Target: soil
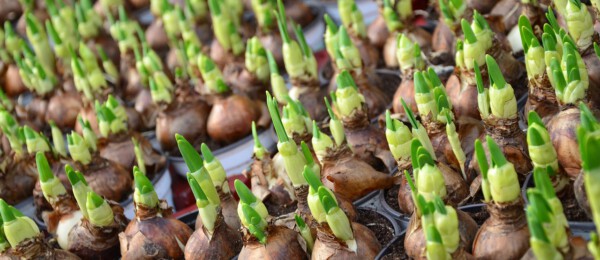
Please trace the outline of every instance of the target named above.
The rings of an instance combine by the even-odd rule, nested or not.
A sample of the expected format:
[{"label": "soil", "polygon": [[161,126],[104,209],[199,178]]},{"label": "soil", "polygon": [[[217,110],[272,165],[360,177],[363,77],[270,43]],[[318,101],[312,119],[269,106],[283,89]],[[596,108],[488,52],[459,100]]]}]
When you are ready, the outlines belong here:
[{"label": "soil", "polygon": [[371,230],[375,235],[377,239],[383,248],[392,241],[395,235],[395,231],[393,226],[388,219],[383,216],[375,211],[362,209],[357,209],[357,222],[365,226]]},{"label": "soil", "polygon": [[404,243],[404,236],[402,236],[393,243],[387,250],[387,254],[381,257],[381,260],[406,260],[410,258],[405,254]]},{"label": "soil", "polygon": [[267,210],[271,216],[283,216],[295,211],[297,208],[297,203],[292,203],[289,205],[280,205],[266,201],[264,203]]},{"label": "soil", "polygon": [[561,199],[564,209],[564,213],[568,221],[585,222],[591,222],[592,220],[588,218],[584,211],[579,205],[574,195],[573,196],[569,196],[568,198]]},{"label": "soil", "polygon": [[487,211],[485,206],[480,206],[482,207],[476,207],[464,209],[460,209],[470,215],[480,227],[489,217],[489,212]]},{"label": "soil", "polygon": [[385,190],[384,195],[385,202],[386,202],[389,207],[400,214],[400,210],[398,202],[398,196],[400,185],[396,185],[391,188],[387,190]]}]

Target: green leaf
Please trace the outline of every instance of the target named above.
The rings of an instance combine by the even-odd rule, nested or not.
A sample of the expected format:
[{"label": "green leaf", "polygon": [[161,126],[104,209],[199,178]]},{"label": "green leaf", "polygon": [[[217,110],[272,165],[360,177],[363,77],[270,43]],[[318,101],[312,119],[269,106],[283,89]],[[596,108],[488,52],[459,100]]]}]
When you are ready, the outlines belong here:
[{"label": "green leaf", "polygon": [[447,215],[447,211],[445,205],[445,204],[442,199],[438,196],[435,196],[433,202],[434,202],[435,210],[441,214],[443,215]]},{"label": "green leaf", "polygon": [[308,57],[312,56],[312,51],[310,47],[306,41],[302,28],[300,25],[293,25],[296,37],[300,45],[302,51],[305,57]]},{"label": "green leaf", "polygon": [[190,143],[180,134],[176,134],[175,136],[176,142],[177,140],[178,147],[187,166],[191,172],[195,172],[199,170],[203,167],[203,160],[200,155]]},{"label": "green leaf", "polygon": [[15,220],[16,219],[9,205],[2,199],[0,199],[0,213],[2,217],[4,223],[7,223]]},{"label": "green leaf", "polygon": [[484,93],[484,86],[482,77],[480,69],[478,64],[474,59],[474,68],[476,83],[478,93],[480,94]]},{"label": "green leaf", "polygon": [[428,70],[429,79],[431,83],[434,88],[442,86],[443,88],[443,85],[440,79],[435,71],[431,66]]},{"label": "green leaf", "polygon": [[492,165],[494,165],[498,167],[501,167],[507,163],[508,163],[501,149],[496,143],[490,136],[486,136],[486,140],[491,156]]},{"label": "green leaf", "polygon": [[348,87],[352,87],[355,89],[357,89],[357,87],[354,81],[354,80],[348,71],[344,70],[337,76],[336,80],[338,88],[343,89]]},{"label": "green leaf", "polygon": [[[529,46],[528,46],[531,41],[531,37],[534,35],[531,33],[533,30],[531,24],[527,16],[523,15],[522,14],[519,18],[518,23],[522,43],[524,50],[525,53],[529,52],[528,51]],[[528,30],[528,33],[523,32]]]},{"label": "green leaf", "polygon": [[[548,199],[555,198],[556,194],[554,188],[550,179],[550,174],[546,170],[542,168],[536,167],[534,170],[533,174],[535,186],[544,196],[544,198]],[[551,170],[550,166],[549,168],[548,166],[549,170]]]},{"label": "green leaf", "polygon": [[202,143],[201,145],[201,149],[202,155],[207,163],[208,163],[212,162],[215,158],[212,152],[205,143]]},{"label": "green leaf", "polygon": [[328,215],[331,211],[339,207],[336,200],[327,189],[326,187],[322,186],[318,188],[318,191],[319,199],[324,208]]},{"label": "green leaf", "polygon": [[580,109],[581,127],[584,127],[587,131],[592,132],[599,129],[600,125],[598,121],[594,115],[584,102],[581,102],[579,106]]},{"label": "green leaf", "polygon": [[421,146],[422,148],[422,145],[418,138],[413,138],[411,142],[411,164],[412,162],[413,169],[420,169],[422,165],[419,164],[418,157],[418,151]]},{"label": "green leaf", "polygon": [[248,187],[241,181],[237,179],[234,182],[234,186],[240,200],[242,202],[249,205],[254,203],[258,200],[257,199]]},{"label": "green leaf", "polygon": [[507,83],[506,82],[498,65],[493,57],[488,54],[486,54],[486,62],[488,69],[489,74],[490,76],[490,80],[495,84],[490,85],[495,86],[499,89],[503,89]]},{"label": "green leaf", "polygon": [[303,141],[301,141],[301,149],[306,160],[308,166],[311,166],[315,164],[312,154],[309,148],[305,142]]},{"label": "green leaf", "polygon": [[542,41],[544,46],[544,50],[547,51],[556,51],[556,42],[555,38],[551,34],[544,32],[542,36]]},{"label": "green leaf", "polygon": [[418,129],[419,126],[413,112],[408,106],[404,100],[405,99],[401,98],[401,102],[407,116],[412,126],[412,128],[417,129]]},{"label": "green leaf", "polygon": [[583,165],[585,172],[591,172],[596,169],[600,168],[600,160],[598,160],[598,154],[600,154],[600,135],[589,135],[582,140],[585,144],[585,150],[582,154],[582,159],[584,163]]},{"label": "green leaf", "polygon": [[221,15],[221,7],[219,1],[215,0],[209,0],[208,2],[211,15],[213,16],[217,16]]},{"label": "green leaf", "polygon": [[393,121],[391,117],[391,115],[389,109],[385,111],[386,127],[386,128],[392,131],[395,131],[396,129]]},{"label": "green leaf", "polygon": [[535,146],[539,146],[545,144],[545,142],[541,134],[537,128],[533,127],[529,127],[527,133],[527,139],[529,144]]},{"label": "green leaf", "polygon": [[310,167],[306,166],[304,166],[303,175],[305,179],[309,185],[314,191],[318,191],[319,189],[319,187],[323,186],[323,185],[319,177]]},{"label": "green leaf", "polygon": [[433,213],[434,208],[432,207],[433,205],[427,202],[422,194],[418,194],[417,197],[416,202],[416,206],[422,214],[424,216],[426,216],[432,213]]},{"label": "green leaf", "polygon": [[137,167],[138,166],[134,166],[134,181],[136,189],[138,189],[139,193],[143,195],[143,194],[147,194],[153,192],[154,192],[154,188],[151,182],[145,174],[140,171]]},{"label": "green leaf", "polygon": [[426,234],[427,241],[431,242],[440,243],[440,244],[442,243],[442,239],[440,234],[435,225],[430,225],[427,227]]},{"label": "green leaf", "polygon": [[291,39],[288,33],[287,28],[286,22],[287,20],[284,6],[281,0],[277,0],[278,12],[275,12],[275,13],[278,23],[279,30],[282,37],[284,43],[290,43]]},{"label": "green leaf", "polygon": [[326,21],[327,30],[329,30],[332,34],[336,34],[338,31],[338,27],[328,14],[325,14],[324,17],[325,23]]},{"label": "green leaf", "polygon": [[266,53],[269,66],[270,72],[273,74],[278,74],[279,76],[279,69],[277,64],[275,60],[271,51],[269,50],[267,50]]},{"label": "green leaf", "polygon": [[414,74],[414,80],[415,92],[418,93],[424,94],[426,93],[430,93],[429,88],[429,87],[422,74],[418,71],[417,70]]},{"label": "green leaf", "polygon": [[329,114],[331,120],[337,120],[337,118],[333,112],[332,108],[331,107],[330,103],[327,98],[328,97],[324,97],[324,99],[328,114]]},{"label": "green leaf", "polygon": [[486,20],[479,12],[475,11],[474,10],[473,16],[473,20],[480,28],[485,29],[490,29],[489,25]]},{"label": "green leaf", "polygon": [[196,200],[199,200],[204,202],[208,202],[208,199],[206,195],[194,177],[189,173],[187,173],[187,179],[194,196]]},{"label": "green leaf", "polygon": [[259,213],[253,208],[250,205],[246,204],[242,204],[242,212],[243,214],[246,218],[250,225],[255,226],[259,226],[262,221],[263,220]]},{"label": "green leaf", "polygon": [[38,152],[36,155],[36,163],[39,175],[40,175],[40,179],[42,182],[46,182],[54,178],[56,178],[55,177],[47,160],[43,152]]},{"label": "green leaf", "polygon": [[89,191],[87,194],[87,198],[86,205],[91,205],[94,207],[92,208],[97,208],[101,206],[104,202],[104,199],[94,192],[93,191]]},{"label": "green leaf", "polygon": [[566,79],[565,79],[558,61],[556,58],[552,58],[550,66],[552,71],[552,76],[554,77],[555,87],[558,92],[561,93],[563,92],[567,85]]},{"label": "green leaf", "polygon": [[596,42],[594,42],[593,47],[594,45],[594,50],[596,55],[600,58],[600,48]]},{"label": "green leaf", "polygon": [[533,110],[529,112],[528,117],[528,122],[529,126],[531,126],[535,124],[537,124],[541,126],[545,127],[545,126],[541,118],[537,113],[537,112]]},{"label": "green leaf", "polygon": [[469,44],[473,44],[477,42],[477,39],[469,23],[465,19],[461,19],[461,24],[465,39]]},{"label": "green leaf", "polygon": [[68,179],[72,186],[73,186],[79,182],[81,181],[78,175],[77,174],[70,165],[67,164],[65,167],[65,171],[67,175]]},{"label": "green leaf", "polygon": [[339,30],[338,34],[340,46],[347,47],[352,47],[353,45],[352,41],[349,36],[347,30],[342,26]]},{"label": "green leaf", "polygon": [[435,163],[431,155],[427,150],[427,149],[421,146],[417,150],[417,154],[418,158],[419,166],[422,167],[427,164],[432,165],[432,166],[436,164]]},{"label": "green leaf", "polygon": [[474,144],[475,150],[475,154],[483,179],[487,179],[487,175],[489,168],[488,160],[487,159],[482,143],[479,139],[477,139]]},{"label": "green leaf", "polygon": [[548,237],[547,237],[543,228],[541,224],[533,214],[528,211],[527,213],[527,217],[529,229],[532,236],[537,239],[544,242],[549,243],[550,243]]},{"label": "green leaf", "polygon": [[285,131],[282,123],[277,104],[277,102],[271,95],[267,90],[267,103],[268,109],[272,119],[273,125],[274,127],[279,140],[279,142],[287,142],[289,139],[286,132]]},{"label": "green leaf", "polygon": [[295,219],[296,223],[300,230],[302,230],[306,228],[306,224],[302,218],[297,214],[295,214]]},{"label": "green leaf", "polygon": [[531,188],[527,190],[527,195],[531,208],[534,209],[532,213],[534,213],[539,221],[543,223],[547,223],[551,222],[552,215],[551,217],[552,210],[550,206],[541,193],[536,189]]},{"label": "green leaf", "polygon": [[548,22],[555,32],[555,33],[558,32],[558,31],[560,27],[555,16],[552,8],[548,6],[548,10],[546,14],[546,19],[547,17]]}]

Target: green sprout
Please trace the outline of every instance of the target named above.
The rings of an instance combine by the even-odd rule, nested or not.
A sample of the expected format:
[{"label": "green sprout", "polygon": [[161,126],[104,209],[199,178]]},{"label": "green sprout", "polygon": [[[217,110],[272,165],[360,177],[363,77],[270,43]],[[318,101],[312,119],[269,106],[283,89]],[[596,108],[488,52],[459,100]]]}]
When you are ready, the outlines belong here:
[{"label": "green sprout", "polygon": [[283,41],[283,45],[282,50],[285,67],[288,73],[292,79],[297,78],[306,78],[310,80],[317,78],[317,65],[313,54],[305,40],[302,31],[299,27],[294,26],[294,30],[299,41],[292,40],[287,30],[287,19],[282,1],[278,0],[278,12],[275,13],[278,23],[279,30]]},{"label": "green sprout", "polygon": [[334,195],[332,195],[331,191],[325,187],[321,186],[318,191],[319,200],[323,206],[326,214],[326,220],[330,228],[335,236],[339,239],[345,242],[348,247],[351,251],[356,252],[357,247],[350,221],[344,212],[338,205],[337,201]]},{"label": "green sprout", "polygon": [[566,6],[564,15],[568,29],[569,33],[572,37],[576,44],[577,48],[583,51],[590,47],[593,43],[592,39],[595,32],[594,28],[593,30],[594,21],[586,6],[581,3],[580,0],[567,0]]},{"label": "green sprout", "polygon": [[332,139],[325,133],[321,132],[316,122],[313,119],[313,136],[311,142],[316,155],[320,162],[323,162],[325,157],[327,156],[329,151],[334,148],[334,144]]},{"label": "green sprout", "polygon": [[[337,34],[338,40],[338,44],[336,45],[336,53],[335,57],[336,59],[336,63],[339,69],[361,69],[363,65],[359,49],[355,46],[350,37],[348,33],[344,27],[340,27]],[[339,52],[337,49],[339,47]]]},{"label": "green sprout", "polygon": [[340,72],[336,80],[338,87],[336,91],[336,100],[337,108],[342,117],[349,117],[355,113],[354,111],[358,111],[362,110],[365,103],[365,98],[359,91],[354,80],[348,71],[344,70],[345,71]]},{"label": "green sprout", "polygon": [[457,26],[459,26],[460,21],[459,19],[463,16],[467,6],[466,1],[462,0],[438,0],[439,4],[444,23],[455,32]]},{"label": "green sprout", "polygon": [[87,195],[87,200],[86,205],[87,211],[89,215],[89,220],[91,224],[96,226],[105,227],[112,225],[114,222],[114,214],[110,206],[107,201],[91,190]]},{"label": "green sprout", "polygon": [[302,177],[301,172],[306,164],[305,158],[298,152],[298,148],[294,141],[289,138],[281,121],[276,100],[267,92],[267,104],[273,123],[279,141],[277,145],[279,152],[282,156],[284,161],[286,171],[290,179],[294,186],[306,185],[306,181]]},{"label": "green sprout", "polygon": [[208,0],[212,20],[213,18],[213,29],[216,38],[224,49],[232,53],[237,56],[243,53],[244,49],[244,44],[235,22],[228,14],[227,10],[228,6],[225,6],[226,4],[216,0]]},{"label": "green sprout", "polygon": [[410,129],[400,121],[396,119],[392,119],[389,109],[388,111],[387,109],[385,114],[386,120],[386,130],[385,132],[387,141],[391,152],[394,157],[399,163],[399,165],[403,165],[410,162],[410,148],[412,139],[412,135]]},{"label": "green sprout", "polygon": [[229,91],[228,87],[224,88],[219,84],[220,80],[223,84],[223,76],[221,71],[212,59],[205,55],[200,55],[198,59],[198,63],[201,75],[205,85],[208,90],[212,93],[220,94]]},{"label": "green sprout", "polygon": [[433,160],[437,160],[437,158],[434,151],[433,146],[425,128],[420,122],[416,120],[415,116],[411,109],[407,105],[403,98],[401,100],[402,105],[411,124],[412,128],[412,133],[413,137],[418,139],[420,143],[429,153],[431,157],[432,155]]},{"label": "green sprout", "polygon": [[[329,101],[326,96],[325,98],[324,96],[324,100],[327,110],[327,111],[330,117],[329,128],[334,140],[335,140],[336,145],[339,146],[343,144],[345,140],[345,136],[343,124],[337,117],[333,111]],[[334,93],[331,94],[334,95]]]},{"label": "green sprout", "polygon": [[265,229],[267,225],[266,218],[268,216],[268,212],[262,201],[258,200],[246,186],[246,185],[239,180],[235,180],[234,184],[236,191],[240,198],[237,211],[241,221],[242,225],[248,229],[252,235],[256,237],[261,243],[266,244],[266,236]]},{"label": "green sprout", "polygon": [[365,24],[363,20],[363,16],[357,6],[355,0],[339,0],[338,3],[338,7],[343,26],[351,30],[352,33],[362,38],[366,38],[366,28]]},{"label": "green sprout", "polygon": [[518,180],[518,177],[513,164],[506,159],[501,149],[491,137],[486,136],[486,141],[491,158],[491,165],[488,170],[486,157],[480,142],[476,142],[476,154],[482,174],[483,179],[489,181],[489,194],[486,198],[487,191],[484,190],[484,195],[486,201],[490,201],[490,199],[497,203],[506,203],[511,202],[519,198],[520,194],[520,188]]},{"label": "green sprout", "polygon": [[555,89],[557,97],[561,104],[575,104],[584,99],[586,96],[589,85],[589,80],[586,67],[574,46],[569,42],[565,42],[563,48],[562,65],[557,58],[553,57],[551,58],[549,66],[551,72],[550,75],[550,81]]},{"label": "green sprout", "polygon": [[498,65],[493,57],[489,55],[486,55],[486,61],[490,78],[489,99],[489,103],[491,114],[496,117],[510,119],[517,117],[517,104],[514,91],[511,85],[506,82]]},{"label": "green sprout", "polygon": [[251,0],[251,6],[254,13],[259,26],[262,32],[267,33],[271,32],[276,26],[275,16],[273,12],[277,7],[276,5],[276,1],[272,0]]},{"label": "green sprout", "polygon": [[46,199],[51,205],[55,205],[55,203],[59,200],[59,196],[67,194],[67,192],[65,188],[58,178],[54,176],[51,168],[43,152],[38,152],[36,155],[36,163],[39,175],[39,178],[43,194]]},{"label": "green sprout", "polygon": [[47,152],[52,151],[51,146],[48,139],[43,134],[36,132],[28,126],[24,126],[24,129],[23,127],[26,143],[27,149],[30,154],[33,154],[39,152]]},{"label": "green sprout", "polygon": [[201,151],[204,158],[204,163],[203,161],[204,168],[209,174],[212,180],[215,187],[226,193],[229,193],[229,187],[225,170],[223,166],[219,160],[215,157],[210,149],[204,142],[201,146]]},{"label": "green sprout", "polygon": [[528,19],[525,15],[521,15],[518,24],[520,32],[522,44],[524,49],[525,57],[525,61],[527,72],[528,78],[531,80],[543,76],[546,70],[545,58],[544,49],[540,44],[533,32],[533,29]]},{"label": "green sprout", "polygon": [[260,160],[264,159],[268,156],[269,156],[268,152],[264,146],[262,144],[258,136],[255,120],[252,123],[252,134],[254,142],[254,146],[253,153],[256,159]]},{"label": "green sprout", "polygon": [[470,25],[465,19],[460,20],[465,39],[463,48],[464,52],[464,63],[468,69],[473,69],[472,65],[473,65],[475,60],[479,64],[483,64],[485,61],[485,54],[492,46],[494,34],[483,17],[475,11],[473,21]]},{"label": "green sprout", "polygon": [[[188,173],[187,177],[188,181],[193,193],[196,200],[196,204],[199,210],[199,214],[202,220],[203,225],[209,232],[211,235],[214,231],[217,217],[217,213],[220,201],[216,204],[212,203],[211,202],[205,192],[200,186],[196,180],[192,175]],[[210,195],[213,196],[217,195],[215,188],[207,190],[207,192],[215,192],[215,194]]]},{"label": "green sprout", "polygon": [[48,37],[44,29],[42,24],[39,20],[32,12],[27,12],[23,15],[25,15],[26,26],[26,30],[27,36],[37,56],[36,57],[39,62],[48,73],[53,74],[55,70],[55,60],[54,53],[52,50],[48,41]]},{"label": "green sprout", "polygon": [[336,47],[339,43],[339,37],[337,36],[338,28],[337,24],[336,24],[328,14],[324,14],[324,18],[326,25],[326,30],[324,36],[325,46],[328,53],[331,58],[332,56],[332,58],[336,56]]},{"label": "green sprout", "polygon": [[411,70],[411,69],[420,70],[424,69],[425,65],[420,47],[417,43],[415,43],[404,34],[398,34],[397,39],[397,44],[396,57],[401,70],[404,72]]},{"label": "green sprout", "polygon": [[97,149],[97,137],[94,131],[91,126],[90,122],[88,120],[84,120],[79,114],[77,119],[82,128],[82,135],[85,142],[91,151],[96,151]]},{"label": "green sprout", "polygon": [[556,150],[554,148],[548,131],[539,115],[534,111],[530,111],[528,117],[527,141],[529,153],[533,164],[535,168],[539,168],[546,169],[547,167],[551,167],[552,171],[556,173],[559,169]]},{"label": "green sprout", "polygon": [[416,182],[416,189],[420,195],[422,195],[425,199],[430,200],[437,196],[443,198],[445,198],[447,194],[445,183],[442,172],[440,170],[436,165],[434,159],[426,148],[421,143],[418,139],[414,138],[411,143],[411,159]]},{"label": "green sprout", "polygon": [[33,220],[28,217],[23,216],[23,214],[14,208],[10,206],[2,199],[0,199],[0,213],[2,217],[3,228],[6,238],[12,247],[15,248],[23,242],[36,237],[41,233],[39,229]]},{"label": "green sprout", "polygon": [[307,203],[309,207],[311,214],[315,220],[319,223],[326,223],[326,212],[319,198],[318,190],[323,186],[323,184],[320,179],[319,173],[315,172],[309,167],[305,165],[303,172],[303,177],[308,182],[309,188],[307,198]]},{"label": "green sprout", "polygon": [[294,217],[296,222],[296,226],[297,226],[299,230],[301,235],[305,241],[307,245],[309,251],[311,251],[314,245],[314,239],[311,232],[309,227],[308,226],[300,216],[296,214]]},{"label": "green sprout", "polygon": [[151,182],[145,174],[140,171],[135,165],[134,168],[134,182],[135,186],[134,193],[134,200],[137,206],[142,206],[148,208],[157,208],[159,201],[158,196]]},{"label": "green sprout", "polygon": [[106,102],[102,104],[96,103],[96,112],[98,120],[98,126],[100,131],[103,136],[107,137],[111,135],[122,133],[127,131],[127,124],[128,120],[125,108],[110,94]]},{"label": "green sprout", "polygon": [[89,164],[92,160],[90,149],[86,141],[83,137],[76,132],[72,130],[71,134],[67,134],[67,142],[69,151],[72,159],[81,163],[85,165]]},{"label": "green sprout", "polygon": [[266,51],[263,46],[259,40],[256,36],[248,40],[246,48],[245,59],[245,65],[246,69],[255,75],[260,81],[264,82],[268,81],[270,74],[270,70]]},{"label": "green sprout", "polygon": [[86,205],[87,201],[87,196],[88,192],[93,191],[89,187],[82,173],[73,169],[70,165],[65,165],[65,171],[67,175],[69,181],[72,187],[73,194],[76,201],[84,217],[88,220],[89,216]]},{"label": "green sprout", "polygon": [[203,160],[200,155],[190,143],[180,134],[175,134],[175,138],[177,142],[179,150],[190,172],[197,172],[203,168]]},{"label": "green sprout", "polygon": [[279,69],[271,51],[267,50],[266,52],[269,66],[270,70],[270,76],[271,88],[275,97],[279,103],[286,104],[288,95],[288,90],[286,85],[284,79],[279,72]]}]

